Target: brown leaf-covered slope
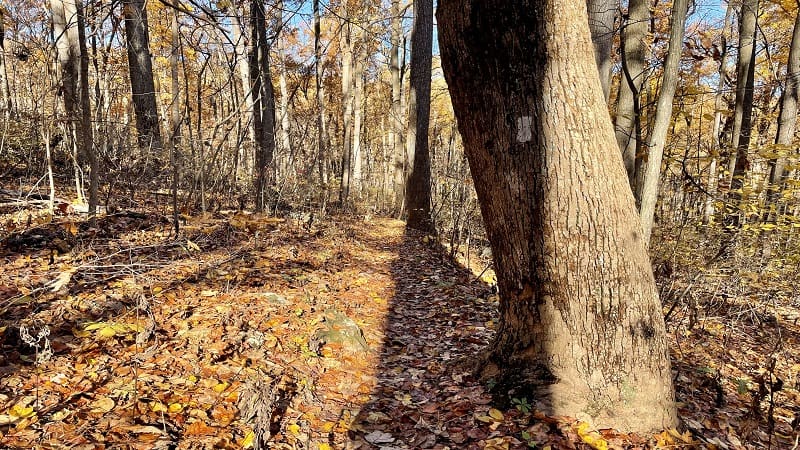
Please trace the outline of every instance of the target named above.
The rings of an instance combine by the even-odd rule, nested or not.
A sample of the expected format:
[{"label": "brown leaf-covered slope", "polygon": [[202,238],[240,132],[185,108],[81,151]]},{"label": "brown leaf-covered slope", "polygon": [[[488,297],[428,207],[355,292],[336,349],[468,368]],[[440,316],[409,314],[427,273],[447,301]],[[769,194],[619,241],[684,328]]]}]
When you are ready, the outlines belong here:
[{"label": "brown leaf-covered slope", "polygon": [[[68,217],[47,217],[24,225],[6,215],[0,250],[0,331],[0,448],[150,448],[402,449],[619,448],[716,446],[720,448],[761,448],[772,438],[773,448],[792,443],[791,421],[797,413],[797,362],[797,326],[782,323],[783,349],[766,349],[773,329],[736,328],[708,319],[690,329],[681,320],[674,326],[677,387],[687,430],[667,430],[659,436],[621,436],[609,430],[590,430],[569,418],[544,417],[530,409],[531,398],[493,399],[488,386],[470,377],[468,361],[492,338],[497,300],[475,274],[444,257],[432,239],[406,232],[402,222],[385,219],[331,218],[309,227],[308,223],[238,214],[190,219],[179,240],[169,236],[170,226],[153,215],[108,215],[91,228]],[[772,375],[763,369],[767,353],[777,359]],[[754,402],[760,386],[769,392]],[[782,378],[782,390],[774,390],[777,376]],[[772,390],[775,407],[768,412]]]}]

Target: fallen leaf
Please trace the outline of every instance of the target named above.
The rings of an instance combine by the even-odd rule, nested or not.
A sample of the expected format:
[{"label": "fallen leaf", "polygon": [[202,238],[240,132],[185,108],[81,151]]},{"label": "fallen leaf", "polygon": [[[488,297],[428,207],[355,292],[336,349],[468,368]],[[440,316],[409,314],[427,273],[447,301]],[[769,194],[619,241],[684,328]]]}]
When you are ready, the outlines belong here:
[{"label": "fallen leaf", "polygon": [[394,442],[395,438],[391,434],[387,433],[377,430],[376,430],[364,436],[365,440],[373,444],[386,444]]},{"label": "fallen leaf", "polygon": [[100,397],[90,404],[92,408],[91,412],[96,413],[106,413],[112,410],[115,406],[114,400],[108,397]]},{"label": "fallen leaf", "polygon": [[201,421],[195,421],[187,426],[185,430],[185,434],[189,436],[195,436],[214,435],[218,432],[216,429],[207,425]]},{"label": "fallen leaf", "polygon": [[503,421],[504,417],[503,413],[497,409],[493,408],[492,408],[488,411],[488,415],[492,418],[498,421]]}]

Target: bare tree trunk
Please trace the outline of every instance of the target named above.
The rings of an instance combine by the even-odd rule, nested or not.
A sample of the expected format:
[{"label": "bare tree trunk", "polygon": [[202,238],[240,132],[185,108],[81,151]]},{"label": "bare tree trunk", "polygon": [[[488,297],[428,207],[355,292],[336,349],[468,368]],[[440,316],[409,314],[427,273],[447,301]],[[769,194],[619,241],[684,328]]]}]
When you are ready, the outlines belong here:
[{"label": "bare tree trunk", "polygon": [[612,55],[612,45],[615,32],[614,25],[616,14],[619,6],[617,0],[586,0],[589,19],[588,21],[593,43],[595,59],[599,72],[604,98],[608,101],[610,92],[611,70],[613,64]]},{"label": "bare tree trunk", "polygon": [[[636,160],[641,151],[643,145],[642,124],[642,114],[640,102],[641,94],[647,75],[646,67],[648,26],[650,19],[650,9],[648,0],[629,0],[627,18],[623,23],[621,33],[622,75],[618,97],[615,121],[617,143],[622,153],[631,188],[636,195]],[[636,201],[638,206],[641,199],[637,196]]]},{"label": "bare tree trunk", "polygon": [[740,13],[739,26],[739,52],[737,66],[737,78],[736,99],[732,139],[736,149],[729,161],[729,178],[732,197],[732,203],[727,209],[725,222],[728,226],[738,227],[741,223],[738,211],[738,205],[743,200],[741,192],[749,163],[748,156],[752,125],[753,94],[755,61],[756,57],[755,45],[757,26],[758,0],[743,0]]},{"label": "bare tree trunk", "polygon": [[342,92],[343,114],[342,122],[343,130],[343,142],[341,166],[341,180],[339,198],[340,203],[343,207],[348,201],[350,186],[352,151],[352,137],[353,95],[353,43],[351,26],[349,14],[345,13],[344,22],[341,27],[340,46],[340,52],[342,56],[342,69],[341,74]]},{"label": "bare tree trunk", "polygon": [[[323,79],[323,73],[322,50],[320,45],[321,35],[319,0],[313,0],[314,34],[315,74],[315,82],[317,106],[317,164],[319,176],[319,180],[323,191],[327,191],[328,177],[326,162],[327,158],[327,150],[326,145],[327,135],[325,127],[325,109]],[[324,194],[326,199],[328,194]]]},{"label": "bare tree trunk", "polygon": [[233,39],[235,43],[236,61],[246,112],[245,117],[247,134],[251,148],[255,148],[255,137],[253,113],[253,99],[255,94],[252,91],[250,79],[250,71],[248,61],[248,48],[251,44],[248,41],[245,23],[248,23],[247,14],[243,10],[241,18],[237,12],[231,15],[233,35]]},{"label": "bare tree trunk", "polygon": [[364,111],[364,74],[367,56],[367,36],[366,29],[362,27],[359,40],[359,51],[355,61],[354,70],[355,85],[354,92],[353,144],[353,155],[352,157],[353,165],[351,187],[356,193],[356,195],[360,195],[362,184],[362,131]]},{"label": "bare tree trunk", "polygon": [[390,16],[391,14],[390,56],[389,60],[391,81],[391,93],[390,126],[391,130],[394,164],[393,169],[394,177],[395,208],[398,215],[402,215],[405,190],[405,175],[404,170],[406,162],[406,155],[401,136],[402,130],[401,80],[400,53],[400,45],[402,37],[401,20],[401,13],[399,0],[391,0]]},{"label": "bare tree trunk", "polygon": [[266,189],[270,181],[270,171],[275,149],[275,103],[269,61],[269,53],[270,47],[267,39],[266,22],[263,0],[251,0],[250,20],[251,32],[251,51],[249,58],[250,76],[254,98],[253,114],[256,146],[255,165],[255,212],[263,212],[266,205]]},{"label": "bare tree trunk", "polygon": [[672,103],[678,82],[678,72],[683,42],[683,38],[688,7],[688,0],[676,0],[673,2],[669,46],[664,67],[661,88],[658,98],[654,122],[648,145],[648,153],[641,195],[640,215],[644,241],[648,246],[653,226],[655,209],[658,197],[658,191],[664,147],[672,115]]},{"label": "bare tree trunk", "polygon": [[535,408],[548,415],[569,416],[590,422],[594,427],[648,433],[674,427],[677,423],[667,338],[658,293],[631,195],[592,56],[584,0],[441,0],[437,14],[442,62],[495,261],[500,297],[500,319],[494,341],[480,367],[482,377],[495,379],[499,393],[535,399]]},{"label": "bare tree trunk", "polygon": [[[287,71],[285,63],[279,72],[280,105],[280,135],[281,149],[285,157],[287,164],[292,155],[291,134],[291,114],[289,108],[289,94],[286,75]],[[276,6],[276,20],[283,31],[283,18],[282,13],[283,5],[283,1],[279,0]],[[276,47],[277,52],[280,57],[285,59],[284,39],[279,36],[277,36]]]},{"label": "bare tree trunk", "polygon": [[90,174],[88,211],[90,222],[93,226],[99,200],[99,166],[93,143],[92,117],[90,100],[89,61],[85,30],[85,19],[81,0],[74,0],[77,17],[79,60],[79,81],[78,106],[79,124],[77,124],[81,152],[83,157],[88,159]]},{"label": "bare tree trunk", "polygon": [[7,121],[12,115],[12,108],[11,91],[9,87],[6,65],[5,40],[4,15],[4,8],[0,8],[0,103],[0,109],[2,109],[3,116]]},{"label": "bare tree trunk", "polygon": [[712,131],[712,138],[713,146],[710,157],[711,159],[708,169],[707,197],[705,201],[703,216],[703,223],[707,225],[711,223],[715,211],[714,204],[719,185],[718,172],[718,162],[721,151],[727,143],[723,143],[721,137],[723,113],[727,106],[724,98],[725,88],[728,83],[727,67],[728,53],[727,46],[728,42],[731,14],[733,9],[730,2],[726,9],[726,13],[723,30],[721,34],[720,51],[720,66],[718,72],[719,78],[717,92],[715,96],[715,108],[714,121]]},{"label": "bare tree trunk", "polygon": [[431,175],[429,145],[429,131],[431,94],[433,11],[433,0],[414,0],[414,20],[412,32],[410,91],[408,104],[409,112],[407,144],[413,165],[406,188],[406,202],[408,214],[407,226],[429,233],[436,232],[431,216]]},{"label": "bare tree trunk", "polygon": [[178,188],[180,172],[179,165],[179,148],[181,140],[181,110],[179,81],[178,60],[181,52],[180,39],[180,27],[178,19],[178,10],[173,12],[171,33],[172,45],[170,57],[170,64],[171,86],[172,94],[170,120],[171,124],[170,137],[170,162],[172,170],[172,200],[173,224],[176,238],[178,236],[180,229],[178,206]]},{"label": "bare tree trunk", "polygon": [[[788,153],[794,137],[798,112],[798,100],[800,96],[800,11],[797,11],[787,64],[786,79],[781,99],[781,104],[775,141],[776,151],[782,154]],[[770,189],[768,201],[768,209],[775,206],[780,195],[781,188],[784,183],[786,175],[785,170],[786,156],[781,156],[775,159],[770,160]]]},{"label": "bare tree trunk", "polygon": [[89,101],[88,68],[88,54],[86,46],[82,4],[80,0],[51,0],[50,5],[53,16],[53,27],[58,60],[61,73],[61,88],[63,101],[68,123],[68,128],[74,137],[71,144],[75,150],[74,158],[76,167],[76,185],[79,201],[83,200],[82,192],[81,159],[87,159],[90,167],[90,180],[89,213],[91,218],[95,214],[98,201],[98,166],[92,144],[92,136],[91,113]]},{"label": "bare tree trunk", "polygon": [[145,0],[124,0],[123,7],[128,57],[129,73],[136,124],[138,145],[143,149],[153,149],[153,153],[157,154],[162,147],[151,58],[149,46],[149,35]]}]

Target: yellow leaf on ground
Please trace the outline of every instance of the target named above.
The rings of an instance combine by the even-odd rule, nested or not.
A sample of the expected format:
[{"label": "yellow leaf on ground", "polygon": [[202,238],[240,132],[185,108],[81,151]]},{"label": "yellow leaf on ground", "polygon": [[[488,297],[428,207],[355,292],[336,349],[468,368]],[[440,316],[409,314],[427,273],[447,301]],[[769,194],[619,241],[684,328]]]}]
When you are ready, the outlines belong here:
[{"label": "yellow leaf on ground", "polygon": [[488,413],[489,416],[498,421],[503,421],[504,417],[503,413],[497,409],[493,408],[491,408]]},{"label": "yellow leaf on ground", "polygon": [[230,383],[224,382],[216,384],[212,389],[216,392],[221,393],[227,389]]},{"label": "yellow leaf on ground", "polygon": [[332,447],[327,443],[320,443],[317,445],[317,449],[320,450],[332,450]]},{"label": "yellow leaf on ground", "polygon": [[99,329],[98,334],[99,336],[104,338],[108,338],[112,337],[116,335],[116,331],[114,327],[112,326],[106,326]]},{"label": "yellow leaf on ground", "polygon": [[251,429],[246,435],[239,443],[242,448],[245,449],[252,448],[254,445],[255,437],[255,433]]},{"label": "yellow leaf on ground", "polygon": [[576,431],[581,440],[596,450],[608,450],[608,443],[598,432],[590,430],[590,425],[585,422],[581,422],[576,426]]},{"label": "yellow leaf on ground", "polygon": [[163,403],[159,402],[156,402],[152,404],[151,409],[153,412],[164,412],[168,411],[168,408]]},{"label": "yellow leaf on ground", "polygon": [[112,410],[115,406],[114,400],[108,397],[101,397],[96,400],[90,404],[92,408],[91,412],[96,413],[106,413]]},{"label": "yellow leaf on ground", "polygon": [[179,403],[171,403],[168,408],[169,412],[171,413],[175,413],[179,412],[183,409],[183,405]]},{"label": "yellow leaf on ground", "polygon": [[27,407],[17,404],[12,407],[9,412],[10,415],[19,418],[24,418],[29,417],[33,415],[34,411],[32,407]]},{"label": "yellow leaf on ground", "polygon": [[287,426],[287,430],[293,435],[295,436],[299,435],[300,431],[300,427],[297,423],[292,423]]}]

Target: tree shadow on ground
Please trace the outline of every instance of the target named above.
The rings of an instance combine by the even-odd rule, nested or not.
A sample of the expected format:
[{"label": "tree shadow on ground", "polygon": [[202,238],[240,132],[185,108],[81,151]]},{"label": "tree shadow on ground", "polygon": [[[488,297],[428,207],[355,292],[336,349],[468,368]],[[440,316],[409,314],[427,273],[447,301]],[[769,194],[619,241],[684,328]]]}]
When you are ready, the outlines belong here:
[{"label": "tree shadow on ground", "polygon": [[[455,264],[422,236],[409,230],[404,235],[398,249],[398,258],[390,265],[395,288],[385,320],[385,336],[380,350],[380,360],[377,370],[377,385],[358,415],[350,432],[350,445],[365,448],[471,448],[490,433],[489,427],[477,425],[473,415],[477,404],[488,410],[491,398],[484,387],[470,375],[469,361],[487,345],[492,334],[491,323],[496,313],[496,304],[486,299],[489,289],[468,270]],[[375,242],[371,245],[386,244]]]}]

